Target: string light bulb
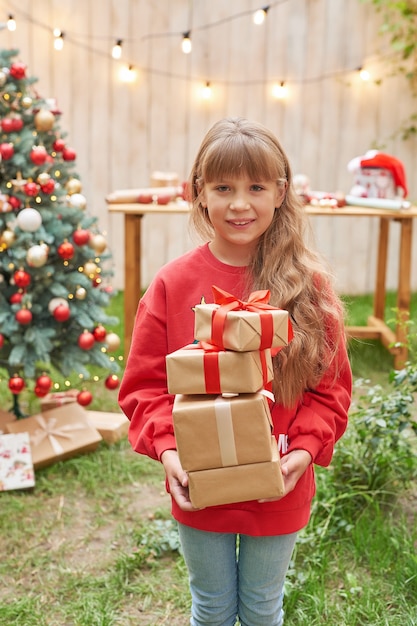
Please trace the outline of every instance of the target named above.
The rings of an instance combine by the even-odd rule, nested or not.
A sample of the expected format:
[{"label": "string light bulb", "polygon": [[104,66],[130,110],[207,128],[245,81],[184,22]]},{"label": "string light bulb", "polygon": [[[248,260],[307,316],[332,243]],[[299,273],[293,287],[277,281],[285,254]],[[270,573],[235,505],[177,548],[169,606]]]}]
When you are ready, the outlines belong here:
[{"label": "string light bulb", "polygon": [[183,37],[181,45],[182,50],[184,54],[188,54],[191,52],[192,48],[192,43],[190,37],[190,31],[186,31],[188,32],[183,33]]},{"label": "string light bulb", "polygon": [[64,33],[59,29],[55,28],[53,32],[54,36],[54,49],[58,51],[62,51],[64,44]]},{"label": "string light bulb", "polygon": [[260,25],[264,22],[267,15],[267,13],[270,7],[266,6],[256,11],[255,12],[253,16],[253,21],[256,25]]},{"label": "string light bulb", "polygon": [[115,59],[120,59],[122,55],[122,40],[120,39],[118,39],[112,49],[112,58]]},{"label": "string light bulb", "polygon": [[204,100],[210,100],[212,94],[210,82],[208,80],[201,91],[201,96],[203,99]]},{"label": "string light bulb", "polygon": [[272,92],[273,96],[277,99],[281,99],[281,100],[286,98],[288,94],[288,90],[283,80],[278,84],[279,83],[274,84],[272,88]]},{"label": "string light bulb", "polygon": [[369,71],[368,71],[361,66],[360,66],[357,71],[358,71],[359,75],[362,80],[362,81],[366,82],[370,80],[370,75]]},{"label": "string light bulb", "polygon": [[8,18],[7,25],[8,30],[12,32],[16,30],[16,22],[12,14],[9,14]]},{"label": "string light bulb", "polygon": [[133,65],[130,64],[130,65],[122,67],[120,70],[119,75],[120,79],[122,82],[131,83],[135,81],[136,79],[136,71]]}]

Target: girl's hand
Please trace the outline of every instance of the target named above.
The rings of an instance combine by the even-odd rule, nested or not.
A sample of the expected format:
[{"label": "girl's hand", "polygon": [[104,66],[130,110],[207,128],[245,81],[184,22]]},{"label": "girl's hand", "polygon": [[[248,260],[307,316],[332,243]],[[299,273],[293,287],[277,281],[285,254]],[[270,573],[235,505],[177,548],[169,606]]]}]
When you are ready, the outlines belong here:
[{"label": "girl's hand", "polygon": [[161,456],[161,461],[164,467],[168,482],[170,493],[180,508],[185,511],[190,511],[197,510],[192,505],[189,497],[188,480],[188,475],[182,468],[179,459],[178,454],[176,450],[165,450]]},{"label": "girl's hand", "polygon": [[282,497],[259,500],[259,502],[268,502],[278,500],[280,499],[292,491],[295,487],[298,481],[312,461],[312,458],[309,452],[301,449],[296,449],[281,458],[281,469],[284,481],[284,493]]}]

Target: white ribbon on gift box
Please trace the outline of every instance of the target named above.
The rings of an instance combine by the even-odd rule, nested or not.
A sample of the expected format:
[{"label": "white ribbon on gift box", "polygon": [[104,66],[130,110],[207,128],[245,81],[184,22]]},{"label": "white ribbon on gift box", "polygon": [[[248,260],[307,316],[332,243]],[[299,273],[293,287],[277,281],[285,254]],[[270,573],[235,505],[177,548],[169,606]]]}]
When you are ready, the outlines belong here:
[{"label": "white ribbon on gift box", "polygon": [[41,414],[40,416],[36,416],[36,420],[40,426],[31,436],[31,440],[33,446],[37,446],[47,437],[55,454],[58,455],[64,453],[64,449],[56,438],[59,437],[66,439],[73,439],[72,431],[86,429],[86,424],[81,422],[63,425],[57,428],[56,427],[57,418],[50,418],[46,420]]},{"label": "white ribbon on gift box", "polygon": [[230,400],[220,395],[215,400],[214,405],[218,438],[220,449],[220,453],[223,466],[229,466],[238,464],[232,418],[231,404]]}]

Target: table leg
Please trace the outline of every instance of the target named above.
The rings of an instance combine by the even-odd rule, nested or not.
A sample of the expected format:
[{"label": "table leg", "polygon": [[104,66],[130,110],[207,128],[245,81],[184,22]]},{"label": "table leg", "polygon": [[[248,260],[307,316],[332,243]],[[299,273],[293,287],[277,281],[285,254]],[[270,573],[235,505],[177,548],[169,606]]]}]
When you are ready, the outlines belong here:
[{"label": "table leg", "polygon": [[395,356],[394,365],[396,369],[401,369],[404,365],[408,356],[408,350],[407,346],[408,336],[407,322],[410,316],[411,290],[411,267],[412,245],[412,219],[401,219],[400,245],[399,266],[397,301],[397,320],[396,333],[397,343],[401,345],[399,351]]},{"label": "table leg", "polygon": [[386,287],[387,257],[389,234],[389,220],[380,217],[379,230],[378,252],[377,263],[377,268],[374,301],[374,317],[383,321],[385,317]]},{"label": "table leg", "polygon": [[141,295],[141,223],[142,215],[125,213],[125,281],[124,304],[124,322],[125,326],[124,333],[124,354],[127,357],[129,351],[134,324],[138,302]]}]

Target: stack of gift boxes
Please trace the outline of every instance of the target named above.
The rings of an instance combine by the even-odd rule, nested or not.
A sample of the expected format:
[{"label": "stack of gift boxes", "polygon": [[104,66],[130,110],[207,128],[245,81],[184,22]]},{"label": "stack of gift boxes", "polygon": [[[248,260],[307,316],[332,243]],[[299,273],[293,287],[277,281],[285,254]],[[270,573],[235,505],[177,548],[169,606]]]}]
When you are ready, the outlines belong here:
[{"label": "stack of gift boxes", "polygon": [[174,394],[173,421],[179,459],[184,470],[188,473],[190,500],[195,508],[252,500],[279,497],[284,493],[276,438],[272,435],[272,423],[269,405],[273,378],[272,351],[285,347],[292,337],[288,312],[268,305],[269,291],[253,292],[246,303],[213,286],[215,304],[199,304],[195,308],[195,343],[184,347],[168,355],[166,361],[169,393]]}]

